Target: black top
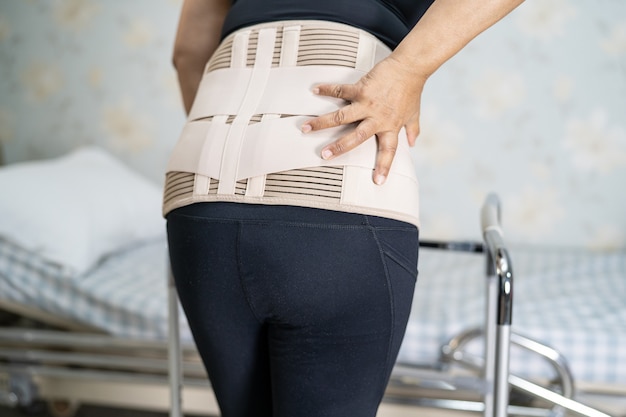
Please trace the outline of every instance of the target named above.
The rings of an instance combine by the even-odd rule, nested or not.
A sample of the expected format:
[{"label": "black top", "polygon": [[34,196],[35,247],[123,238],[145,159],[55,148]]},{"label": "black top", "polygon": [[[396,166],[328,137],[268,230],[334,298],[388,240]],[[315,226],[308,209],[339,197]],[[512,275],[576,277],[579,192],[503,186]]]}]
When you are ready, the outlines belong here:
[{"label": "black top", "polygon": [[364,30],[372,34],[393,49],[404,37],[435,0],[286,0],[233,0],[233,4],[226,18],[222,33],[223,37],[234,31],[243,27],[266,22],[286,20],[320,20],[337,22],[347,24]]}]

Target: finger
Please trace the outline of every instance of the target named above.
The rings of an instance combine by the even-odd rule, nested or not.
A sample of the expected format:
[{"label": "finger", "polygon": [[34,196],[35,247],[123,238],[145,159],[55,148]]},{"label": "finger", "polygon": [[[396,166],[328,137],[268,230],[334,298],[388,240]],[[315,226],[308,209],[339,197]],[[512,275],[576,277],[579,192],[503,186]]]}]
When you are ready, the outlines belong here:
[{"label": "finger", "polygon": [[414,146],[420,131],[419,117],[419,113],[415,113],[409,120],[405,125],[406,135],[407,133],[407,139],[410,146]]},{"label": "finger", "polygon": [[391,132],[377,133],[378,141],[378,149],[373,177],[374,182],[378,185],[383,185],[388,176],[393,160],[395,156],[398,143],[398,137],[397,133]]},{"label": "finger", "polygon": [[353,84],[323,84],[313,87],[313,93],[319,95],[338,98],[343,99],[348,101],[352,101],[356,98],[358,93],[359,87]]},{"label": "finger", "polygon": [[334,112],[325,114],[309,120],[302,125],[301,130],[305,133],[311,131],[315,131],[347,124],[353,123],[363,119],[362,114],[358,111],[357,106],[350,104]]},{"label": "finger", "polygon": [[322,151],[322,158],[328,160],[345,153],[353,149],[373,136],[376,131],[376,125],[371,119],[366,119],[360,123],[348,134],[342,137],[333,143],[325,147]]}]

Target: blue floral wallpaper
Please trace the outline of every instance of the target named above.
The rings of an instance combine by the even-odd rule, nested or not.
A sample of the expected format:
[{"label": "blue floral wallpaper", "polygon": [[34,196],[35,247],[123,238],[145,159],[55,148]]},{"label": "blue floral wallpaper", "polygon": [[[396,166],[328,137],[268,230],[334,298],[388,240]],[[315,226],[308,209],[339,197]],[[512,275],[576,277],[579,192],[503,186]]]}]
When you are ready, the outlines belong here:
[{"label": "blue floral wallpaper", "polygon": [[[503,222],[507,239],[514,243],[606,249],[626,247],[626,28],[626,2],[622,0],[529,0],[445,64],[428,82],[422,102],[422,133],[413,151],[422,190],[422,236],[433,238],[480,238],[478,211],[486,192],[496,191],[503,200]],[[160,183],[167,158],[185,119],[171,63],[171,53],[181,0],[0,0],[0,139],[6,163],[57,156],[84,143],[101,145],[142,173]]]}]

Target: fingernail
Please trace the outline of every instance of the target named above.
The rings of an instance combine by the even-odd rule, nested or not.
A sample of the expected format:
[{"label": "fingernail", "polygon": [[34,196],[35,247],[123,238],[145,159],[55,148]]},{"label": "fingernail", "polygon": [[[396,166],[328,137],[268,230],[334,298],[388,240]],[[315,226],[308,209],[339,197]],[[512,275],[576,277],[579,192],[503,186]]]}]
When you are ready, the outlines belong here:
[{"label": "fingernail", "polygon": [[320,91],[318,87],[314,87],[312,90],[313,93],[315,94],[319,94]]},{"label": "fingernail", "polygon": [[328,149],[324,149],[322,152],[322,158],[326,160],[327,159],[331,158],[333,155],[332,151]]},{"label": "fingernail", "polygon": [[376,174],[374,177],[374,181],[377,185],[381,185],[385,182],[386,178],[384,175],[380,174]]},{"label": "fingernail", "polygon": [[311,125],[307,124],[303,124],[305,125],[302,125],[301,130],[303,133],[307,133],[311,131],[312,129]]}]

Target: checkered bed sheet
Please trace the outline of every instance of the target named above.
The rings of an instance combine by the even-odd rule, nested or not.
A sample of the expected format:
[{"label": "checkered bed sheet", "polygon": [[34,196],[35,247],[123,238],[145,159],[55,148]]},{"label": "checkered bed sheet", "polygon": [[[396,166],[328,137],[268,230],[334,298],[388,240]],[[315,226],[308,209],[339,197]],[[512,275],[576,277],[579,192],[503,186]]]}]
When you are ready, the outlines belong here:
[{"label": "checkered bed sheet", "polygon": [[[534,248],[512,248],[510,252],[513,261],[514,281],[513,331],[540,341],[560,351],[567,359],[576,379],[591,382],[626,384],[626,252],[597,253],[581,251],[541,250]],[[110,256],[94,269],[83,275],[73,276],[63,269],[0,239],[0,306],[3,299],[28,306],[33,306],[48,313],[90,324],[117,336],[154,339],[165,339],[167,335],[167,253],[165,240],[146,242],[133,248]],[[439,347],[455,334],[467,328],[482,325],[485,312],[485,261],[483,255],[423,249],[420,254],[419,275],[411,317],[399,357],[400,362],[431,365],[437,361]],[[548,377],[554,374],[546,363],[513,347],[511,354],[511,370],[523,376]],[[186,342],[191,340],[185,318],[181,312],[181,336]]]},{"label": "checkered bed sheet", "polygon": [[[0,239],[0,306],[3,299],[35,308],[62,318],[84,323],[121,337],[163,340],[167,339],[167,247],[164,239],[145,242],[124,251],[112,254],[85,274],[74,275],[58,265],[49,262],[7,241]],[[185,336],[191,341],[185,322]]]}]

